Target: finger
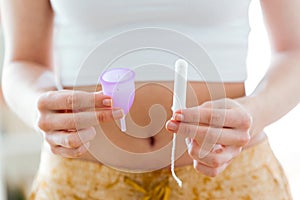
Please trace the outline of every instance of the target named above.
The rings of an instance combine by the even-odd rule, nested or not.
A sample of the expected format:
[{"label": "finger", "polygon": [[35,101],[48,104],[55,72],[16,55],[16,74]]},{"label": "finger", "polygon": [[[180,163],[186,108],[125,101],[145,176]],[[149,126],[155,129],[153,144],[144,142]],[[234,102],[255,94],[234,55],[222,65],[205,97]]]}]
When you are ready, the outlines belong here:
[{"label": "finger", "polygon": [[232,108],[237,105],[236,103],[235,105],[234,100],[227,98],[220,98],[222,99],[210,100],[212,101],[207,101],[201,104],[200,106],[204,108],[215,109],[219,108],[222,109],[224,108],[228,109]]},{"label": "finger", "polygon": [[213,145],[217,143],[227,146],[230,145],[240,145],[242,146],[248,143],[250,139],[250,135],[248,130],[241,130],[226,128],[219,128],[211,127],[203,125],[196,125],[188,123],[184,123],[171,120],[169,120],[166,125],[167,129],[172,132],[175,132],[184,136],[185,137],[191,138],[195,139],[198,143],[199,144],[205,143]]},{"label": "finger", "polygon": [[[202,134],[200,129],[206,129],[202,127],[190,124],[182,123],[178,123],[177,121],[178,125],[176,129],[177,130],[171,131],[182,135],[186,138],[189,138],[195,141],[200,145],[201,145],[201,152],[202,157],[206,156],[212,149],[217,142],[218,142],[220,135],[210,134],[208,134],[208,131],[205,131],[204,130]],[[167,124],[167,128],[169,128],[169,124],[172,124],[172,122],[168,123]],[[209,126],[205,128],[208,130]],[[185,141],[187,142],[190,140],[189,139]]]},{"label": "finger", "polygon": [[76,110],[74,111],[81,110],[95,108],[109,107],[112,106],[112,102],[111,97],[105,95],[104,96],[102,92],[90,93],[91,92],[77,91],[67,90],[64,90],[60,91],[52,91],[45,94],[40,97],[38,102],[38,106],[40,110]]},{"label": "finger", "polygon": [[201,104],[201,107],[210,108],[225,109],[223,108],[229,109],[238,107],[243,108],[243,106],[235,100],[234,99],[226,98],[222,98],[220,99],[209,101],[207,101]]},{"label": "finger", "polygon": [[81,156],[88,151],[88,149],[90,145],[90,143],[87,143],[77,148],[72,148],[74,149],[67,148],[60,146],[51,147],[51,150],[54,154],[62,156],[66,158],[77,158]]},{"label": "finger", "polygon": [[214,177],[216,176],[225,170],[226,168],[230,163],[231,162],[226,163],[219,167],[213,168],[214,167],[209,167],[201,163],[196,161],[196,160],[193,161],[194,165],[194,168],[199,172],[207,176]]},{"label": "finger", "polygon": [[237,127],[242,128],[249,128],[251,124],[251,117],[242,109],[215,109],[203,108],[199,106],[200,107],[195,107],[181,110],[175,113],[174,118],[175,120],[188,123],[193,123],[204,124],[216,127],[229,127],[233,128]]},{"label": "finger", "polygon": [[92,127],[90,127],[90,128],[72,132],[58,131],[55,132],[51,134],[47,134],[46,137],[47,142],[52,146],[61,146],[67,148],[77,148],[90,141],[96,136],[96,132],[94,128]]},{"label": "finger", "polygon": [[82,129],[97,125],[101,122],[111,121],[112,120],[121,119],[124,115],[124,113],[122,109],[102,109],[102,110],[91,112],[68,113],[50,113],[46,115],[40,117],[38,124],[39,128],[43,130],[44,131],[50,131],[63,130]]},{"label": "finger", "polygon": [[205,157],[202,157],[203,152],[202,151],[200,145],[195,141],[194,141],[189,145],[188,150],[188,152],[191,158],[193,158],[193,160],[196,160],[202,164],[209,167],[216,168],[220,167],[231,160],[236,154],[237,153],[233,153],[233,149],[230,147],[221,148],[223,149],[217,152],[219,153],[212,152],[208,152]]}]

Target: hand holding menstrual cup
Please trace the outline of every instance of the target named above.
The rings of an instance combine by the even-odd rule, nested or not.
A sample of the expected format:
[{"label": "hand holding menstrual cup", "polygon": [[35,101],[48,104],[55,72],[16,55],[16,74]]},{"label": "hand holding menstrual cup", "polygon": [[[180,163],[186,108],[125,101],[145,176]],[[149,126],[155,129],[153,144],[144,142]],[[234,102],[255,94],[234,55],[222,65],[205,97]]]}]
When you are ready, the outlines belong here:
[{"label": "hand holding menstrual cup", "polygon": [[[100,82],[102,86],[102,89],[104,94],[112,97],[114,103],[113,104],[114,107],[121,108],[123,109],[125,115],[128,113],[133,103],[134,98],[135,94],[135,86],[134,82],[135,74],[132,70],[124,68],[114,68],[106,71],[101,74],[100,78]],[[126,127],[125,116],[121,119],[120,118],[121,129],[124,133],[126,131]]]}]

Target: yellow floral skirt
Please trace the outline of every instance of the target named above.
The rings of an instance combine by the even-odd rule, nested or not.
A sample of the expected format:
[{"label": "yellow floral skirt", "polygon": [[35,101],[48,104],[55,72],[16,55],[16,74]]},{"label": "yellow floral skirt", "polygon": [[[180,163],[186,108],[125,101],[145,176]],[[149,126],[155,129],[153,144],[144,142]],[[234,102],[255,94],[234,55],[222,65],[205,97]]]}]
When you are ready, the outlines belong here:
[{"label": "yellow floral skirt", "polygon": [[181,189],[173,179],[169,169],[165,169],[144,173],[131,173],[119,171],[103,165],[91,162],[64,158],[43,152],[40,167],[29,198],[31,200],[138,200],[204,200],[218,200],[222,199],[235,200],[287,200],[292,199],[287,181],[281,166],[273,153],[267,140],[251,148],[244,150],[238,157],[234,159],[229,167],[214,179],[203,175],[195,171],[193,166],[187,166],[176,168],[176,173],[183,182],[183,186]]}]

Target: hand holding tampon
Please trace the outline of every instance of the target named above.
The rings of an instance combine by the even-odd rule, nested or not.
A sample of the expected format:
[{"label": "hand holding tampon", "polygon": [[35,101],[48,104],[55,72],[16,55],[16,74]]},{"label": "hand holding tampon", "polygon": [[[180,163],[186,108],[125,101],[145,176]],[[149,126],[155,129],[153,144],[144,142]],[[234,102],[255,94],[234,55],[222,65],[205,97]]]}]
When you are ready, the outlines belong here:
[{"label": "hand holding tampon", "polygon": [[178,110],[173,114],[173,118],[167,122],[167,129],[171,132],[179,134],[186,138],[186,141],[189,155],[193,161],[194,167],[197,171],[205,175],[214,177],[224,171],[234,158],[239,155],[250,140],[250,129],[252,121],[251,116],[243,106],[236,99],[222,98],[215,100],[210,100],[198,106]]}]

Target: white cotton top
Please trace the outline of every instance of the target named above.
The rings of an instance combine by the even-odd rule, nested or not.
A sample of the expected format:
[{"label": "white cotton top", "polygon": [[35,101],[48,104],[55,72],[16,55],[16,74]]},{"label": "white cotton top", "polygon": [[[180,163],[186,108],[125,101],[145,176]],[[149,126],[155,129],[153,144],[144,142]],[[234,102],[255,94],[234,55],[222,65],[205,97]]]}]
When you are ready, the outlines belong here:
[{"label": "white cotton top", "polygon": [[83,85],[93,85],[98,83],[99,75],[106,69],[116,67],[124,67],[133,69],[136,73],[136,81],[163,81],[174,80],[174,63],[179,58],[183,58],[189,63],[188,80],[193,81],[224,82],[244,82],[247,76],[246,63],[248,44],[248,37],[250,29],[248,12],[250,0],[146,0],[112,0],[108,1],[96,0],[50,0],[55,13],[54,53],[56,73],[62,85],[66,86]]}]

